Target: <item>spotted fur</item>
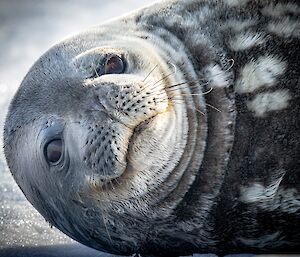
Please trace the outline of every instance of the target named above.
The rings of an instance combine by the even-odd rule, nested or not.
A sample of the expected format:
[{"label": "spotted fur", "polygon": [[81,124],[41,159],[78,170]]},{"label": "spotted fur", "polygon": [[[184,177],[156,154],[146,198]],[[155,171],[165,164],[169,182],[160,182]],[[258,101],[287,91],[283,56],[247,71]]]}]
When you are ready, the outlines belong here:
[{"label": "spotted fur", "polygon": [[[300,139],[300,135],[299,4],[296,0],[171,0],[160,2],[72,37],[53,47],[29,71],[11,105],[5,127],[5,152],[12,173],[28,199],[52,224],[79,241],[95,248],[118,254],[140,253],[150,255],[175,256],[201,252],[213,252],[219,254],[246,252],[266,253],[271,252],[300,252]],[[39,150],[32,142],[41,145],[46,132],[58,124],[66,130],[65,140],[72,146],[69,171],[46,169],[38,172]],[[101,55],[111,51],[125,56],[127,69],[125,74],[98,76],[96,68],[101,61]],[[22,150],[28,154],[21,156],[15,153]]]}]

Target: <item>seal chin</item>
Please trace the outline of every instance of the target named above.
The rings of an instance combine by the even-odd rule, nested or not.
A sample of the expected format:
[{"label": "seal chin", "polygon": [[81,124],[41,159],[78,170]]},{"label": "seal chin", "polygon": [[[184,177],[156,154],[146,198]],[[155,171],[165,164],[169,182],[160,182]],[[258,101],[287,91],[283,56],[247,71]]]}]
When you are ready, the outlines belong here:
[{"label": "seal chin", "polygon": [[[89,187],[94,191],[102,192],[109,191],[113,191],[118,187],[126,187],[126,183],[122,182],[126,180],[133,179],[141,171],[147,169],[152,160],[151,156],[147,154],[149,158],[145,158],[146,153],[144,152],[147,148],[144,146],[145,142],[145,137],[148,137],[148,144],[158,136],[153,132],[157,129],[156,125],[164,121],[164,115],[160,113],[139,123],[136,127],[132,128],[125,124],[118,122],[119,121],[114,122],[114,128],[112,131],[118,131],[115,136],[110,136],[116,141],[106,140],[109,143],[103,147],[103,145],[99,146],[95,151],[96,155],[93,157],[98,160],[98,164],[92,163],[88,168],[88,175],[86,175],[86,180]],[[88,162],[87,158],[84,158],[84,163]],[[86,152],[90,152],[90,149],[86,149]],[[109,127],[113,127],[111,123]]]}]

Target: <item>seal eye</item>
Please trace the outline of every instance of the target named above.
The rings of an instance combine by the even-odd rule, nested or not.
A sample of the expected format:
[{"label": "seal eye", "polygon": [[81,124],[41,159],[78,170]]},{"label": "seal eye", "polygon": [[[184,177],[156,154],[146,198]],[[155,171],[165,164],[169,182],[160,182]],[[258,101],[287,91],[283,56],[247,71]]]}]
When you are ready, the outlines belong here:
[{"label": "seal eye", "polygon": [[63,146],[62,141],[61,139],[54,139],[47,144],[45,148],[45,155],[46,159],[50,164],[54,164],[58,162],[60,159],[62,155],[63,150]]},{"label": "seal eye", "polygon": [[105,63],[105,74],[119,74],[123,73],[125,69],[125,65],[122,59],[118,56],[115,55],[108,58]]}]

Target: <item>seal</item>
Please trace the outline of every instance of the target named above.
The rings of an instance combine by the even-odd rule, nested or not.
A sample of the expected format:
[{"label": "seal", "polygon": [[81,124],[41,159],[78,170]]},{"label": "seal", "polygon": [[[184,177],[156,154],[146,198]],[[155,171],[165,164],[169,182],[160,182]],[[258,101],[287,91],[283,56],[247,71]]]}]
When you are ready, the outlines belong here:
[{"label": "seal", "polygon": [[110,22],[75,35],[54,46],[37,61],[27,74],[10,105],[4,132],[4,148],[7,161],[14,178],[29,201],[50,223],[74,239],[91,247],[112,253],[127,255],[137,253],[148,255],[171,256],[185,255],[197,252],[221,254],[243,252],[300,252],[300,138],[300,96],[299,67],[300,39],[299,3],[292,1],[226,0],[220,1],[192,0],[184,1],[174,0],[160,2]]}]

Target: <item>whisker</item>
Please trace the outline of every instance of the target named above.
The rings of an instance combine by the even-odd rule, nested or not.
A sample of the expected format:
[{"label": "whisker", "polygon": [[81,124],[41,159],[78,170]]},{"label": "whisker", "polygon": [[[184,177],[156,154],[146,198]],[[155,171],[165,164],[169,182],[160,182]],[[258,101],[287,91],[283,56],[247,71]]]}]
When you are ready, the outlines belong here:
[{"label": "whisker", "polygon": [[[183,84],[187,84],[185,83],[180,84],[182,83],[178,84],[172,86],[168,87],[168,89],[171,88],[173,89],[167,91],[168,93],[176,91],[182,89],[189,89],[198,88],[199,86],[199,85],[187,85],[184,87],[176,88],[175,86],[181,86]],[[162,89],[152,91],[148,96],[150,96],[154,94],[158,95],[166,93],[165,92],[165,88],[160,88]],[[207,94],[211,92],[212,88],[206,93],[207,92],[205,92],[201,94],[198,94],[200,95],[204,94],[203,95]],[[200,85],[200,86],[205,86],[208,85],[208,82],[205,83]],[[172,87],[174,86],[174,88]]]},{"label": "whisker", "polygon": [[145,82],[146,80],[151,74],[158,66],[158,65],[157,63],[153,69],[152,67],[152,69],[144,79],[142,82]]},{"label": "whisker", "polygon": [[[162,103],[168,101],[166,100],[179,101],[185,101],[185,99],[183,98],[167,97],[169,98],[156,98],[159,100],[161,99],[161,101],[157,101],[155,102],[158,103]],[[212,105],[207,103],[206,106],[207,106],[215,110],[216,111],[221,113],[222,111],[216,107]],[[188,93],[187,96],[189,96]],[[176,95],[179,96],[181,95]]]},{"label": "whisker", "polygon": [[218,109],[218,108],[210,104],[206,104],[206,106],[207,106],[215,110],[216,110],[216,111],[221,113],[222,111]]},{"label": "whisker", "polygon": [[[168,63],[172,65],[174,68],[174,74],[178,73],[177,72],[177,69],[175,65],[176,64],[172,64],[174,63],[168,61]],[[182,63],[182,65],[183,65],[183,64]],[[181,66],[181,65],[180,64],[180,66]]]},{"label": "whisker", "polygon": [[[222,111],[216,107],[210,104],[207,104],[205,105],[215,110],[216,111],[221,113]],[[182,98],[168,98],[169,100],[176,101],[184,101],[184,99]],[[160,101],[163,102],[165,101]],[[158,103],[160,103],[159,101]]]},{"label": "whisker", "polygon": [[[169,61],[166,62],[174,67],[174,71],[166,75],[157,81],[152,85],[149,84],[145,86],[142,90],[140,90],[138,95],[137,96],[142,92],[149,87],[153,87],[154,86],[156,87],[150,89],[152,90],[154,89],[158,86],[155,86],[156,85],[163,80],[168,77],[172,75],[177,73],[177,68],[175,64]],[[144,83],[146,80],[150,75],[158,66],[158,63],[148,74],[143,81]],[[184,61],[182,64],[178,65],[180,67],[184,65]]]},{"label": "whisker", "polygon": [[120,181],[119,183],[118,178],[116,178],[112,181],[114,181],[120,186],[121,186]]},{"label": "whisker", "polygon": [[[208,94],[211,92],[212,92],[213,88],[211,88],[205,92],[201,93],[190,93],[192,94],[185,93],[181,93],[175,94],[170,97],[167,98],[170,100],[174,100],[175,98],[173,97],[180,96],[200,96]],[[154,99],[158,100],[163,99],[167,99],[164,97],[158,97],[157,99],[157,97]],[[157,94],[155,95],[157,96],[161,95],[164,93],[162,92]],[[182,97],[181,99],[183,99]]]},{"label": "whisker", "polygon": [[[171,64],[174,68],[174,71],[166,75],[159,80],[155,82],[152,86],[150,84],[143,88],[140,92],[141,92],[150,86],[152,87],[156,85],[163,80],[168,77],[172,75],[177,73],[177,69],[175,64],[169,61],[167,63]],[[184,65],[184,61],[183,63],[178,66],[180,67]],[[153,88],[151,88],[152,90],[157,87],[157,86]],[[148,78],[151,73],[150,71],[150,74],[147,76]],[[157,64],[156,67],[158,66]]]},{"label": "whisker", "polygon": [[[97,77],[100,77],[95,67],[93,65],[94,72],[96,73]],[[94,86],[95,88],[95,85]]]},{"label": "whisker", "polygon": [[[153,84],[154,85],[149,84],[144,87],[144,88],[140,90],[138,94],[136,96],[140,95],[143,91],[150,87],[154,86],[161,81],[167,77],[172,75],[174,73],[171,73],[165,76],[161,79]],[[150,89],[153,89],[157,87],[157,86],[153,88]]]},{"label": "whisker", "polygon": [[174,95],[177,96],[175,95],[188,96],[199,96],[209,94],[211,91],[212,93],[213,88],[210,88],[210,89],[202,93],[189,93],[191,94],[185,93],[181,93]]},{"label": "whisker", "polygon": [[213,90],[213,88],[210,88],[210,89],[200,94],[202,95],[206,95],[212,92]]},{"label": "whisker", "polygon": [[205,113],[200,110],[196,108],[195,109],[195,110],[204,116],[205,116]]},{"label": "whisker", "polygon": [[166,98],[159,98],[157,99],[161,101],[156,101],[157,105],[159,103],[163,103],[168,102],[168,100],[176,101],[180,101],[185,102],[185,99],[183,98],[179,98],[170,97]]},{"label": "whisker", "polygon": [[[170,76],[174,74],[176,72],[174,71],[166,75],[152,85],[153,86],[157,85],[158,83]],[[152,89],[154,89],[153,87]]]},{"label": "whisker", "polygon": [[228,69],[224,71],[229,71],[234,65],[235,63],[234,59],[230,59],[227,61],[232,62]]},{"label": "whisker", "polygon": [[[187,81],[176,84],[169,86],[168,89],[171,88],[172,88],[186,84],[192,83],[196,83],[202,81],[207,81],[203,79],[200,79],[198,80]],[[201,84],[202,85],[208,85],[208,82],[205,82],[207,83]]]}]

